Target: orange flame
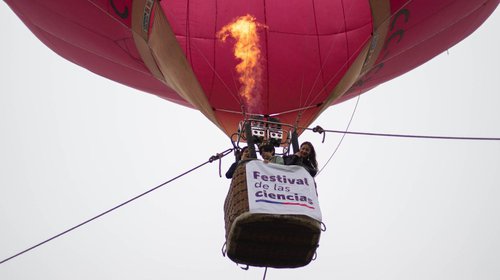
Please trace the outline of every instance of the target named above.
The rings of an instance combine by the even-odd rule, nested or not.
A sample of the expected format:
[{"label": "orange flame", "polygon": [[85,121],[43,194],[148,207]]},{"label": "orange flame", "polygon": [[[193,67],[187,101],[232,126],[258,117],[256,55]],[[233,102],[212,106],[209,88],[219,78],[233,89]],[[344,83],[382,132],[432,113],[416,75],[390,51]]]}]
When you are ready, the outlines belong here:
[{"label": "orange flame", "polygon": [[220,40],[224,42],[229,35],[236,40],[234,47],[234,56],[242,61],[236,66],[236,70],[239,75],[239,80],[242,86],[239,92],[247,106],[248,110],[253,111],[256,105],[260,100],[260,88],[262,72],[261,59],[261,52],[259,46],[258,28],[265,28],[266,26],[257,22],[254,16],[247,15],[235,19],[234,21],[226,25],[219,31],[217,35]]}]

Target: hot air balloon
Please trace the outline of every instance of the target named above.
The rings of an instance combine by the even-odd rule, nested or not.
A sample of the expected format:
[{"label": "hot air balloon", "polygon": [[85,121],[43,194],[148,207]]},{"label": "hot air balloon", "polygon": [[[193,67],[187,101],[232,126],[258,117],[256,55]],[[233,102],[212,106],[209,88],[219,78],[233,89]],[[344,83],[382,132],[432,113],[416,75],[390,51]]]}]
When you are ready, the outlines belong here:
[{"label": "hot air balloon", "polygon": [[[68,60],[107,78],[182,105],[197,109],[228,135],[235,133],[244,113],[278,117],[282,122],[306,127],[323,111],[333,105],[361,94],[422,64],[465,38],[481,25],[499,4],[498,0],[464,0],[412,1],[394,0],[372,1],[363,0],[347,1],[249,1],[107,0],[75,1],[70,4],[66,1],[56,0],[45,1],[7,0],[5,1],[34,34],[51,49]],[[260,101],[250,109],[239,93],[241,87],[235,67],[241,61],[232,54],[233,42],[221,42],[217,35],[223,27],[237,18],[249,14],[266,28],[259,28],[261,65],[260,82],[249,94]]]},{"label": "hot air balloon", "polygon": [[[68,1],[54,0],[7,0],[5,1],[34,34],[52,50],[68,60],[104,77],[148,93],[154,94],[169,101],[198,110],[228,136],[242,130],[241,121],[250,116],[258,116],[284,124],[297,128],[309,126],[323,111],[334,105],[359,95],[420,65],[459,42],[477,29],[498,6],[499,0],[410,0],[296,1],[257,1],[107,0]],[[238,69],[243,57],[235,55],[234,47],[238,38],[232,34],[228,39],[225,27],[242,16],[256,24],[257,42],[256,63],[246,78]],[[281,129],[269,130],[277,140],[283,137]],[[252,80],[248,88],[246,83],[248,79]],[[261,131],[257,130],[251,134],[258,135]]]}]

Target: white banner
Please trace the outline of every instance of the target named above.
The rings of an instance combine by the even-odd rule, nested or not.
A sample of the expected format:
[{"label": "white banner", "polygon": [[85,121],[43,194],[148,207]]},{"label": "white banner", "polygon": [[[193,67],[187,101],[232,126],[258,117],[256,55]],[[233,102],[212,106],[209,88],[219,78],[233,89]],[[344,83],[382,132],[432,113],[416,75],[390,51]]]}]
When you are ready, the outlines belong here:
[{"label": "white banner", "polygon": [[322,218],[317,196],[314,179],[303,167],[295,165],[282,165],[270,163],[265,163],[259,160],[254,160],[246,163],[246,175],[248,192],[249,210],[252,213],[286,214],[299,214],[306,215],[321,222]]}]

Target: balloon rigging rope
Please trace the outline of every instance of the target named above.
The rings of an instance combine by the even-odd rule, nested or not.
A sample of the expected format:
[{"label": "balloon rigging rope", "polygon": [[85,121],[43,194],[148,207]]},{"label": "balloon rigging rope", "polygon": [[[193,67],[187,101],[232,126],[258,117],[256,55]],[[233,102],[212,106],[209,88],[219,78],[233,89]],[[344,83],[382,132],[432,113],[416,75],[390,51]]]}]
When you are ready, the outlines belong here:
[{"label": "balloon rigging rope", "polygon": [[228,154],[235,149],[231,148],[223,152],[215,155],[216,156],[211,156],[209,160],[171,179],[136,196],[99,214],[76,225],[64,231],[45,240],[22,251],[18,253],[0,261],[0,265],[8,261],[32,250],[51,241],[80,227],[101,217],[117,209],[154,191],[168,184],[175,180],[180,178],[189,173],[194,171],[199,168],[218,159],[220,159]]},{"label": "balloon rigging rope", "polygon": [[[500,141],[500,137],[479,137],[457,136],[447,136],[425,135],[421,135],[399,134],[379,133],[365,132],[345,131],[337,130],[333,130],[321,129],[321,133],[326,132],[332,133],[347,134],[355,135],[387,137],[404,138],[430,139],[441,140],[459,140],[482,141]],[[318,127],[314,128],[301,128],[308,130],[314,130]]]},{"label": "balloon rigging rope", "polygon": [[[220,75],[201,50],[196,44],[192,44],[193,47],[197,50],[200,55],[205,61],[206,63],[217,78],[223,85],[226,89],[240,106],[242,105],[242,101],[237,96],[233,90],[227,85]],[[234,76],[232,76],[235,88],[237,88],[237,87]]]},{"label": "balloon rigging rope", "polygon": [[319,175],[322,171],[328,164],[338,150],[342,142],[347,134],[355,135],[368,136],[386,137],[403,138],[426,139],[443,140],[457,140],[480,141],[500,141],[500,137],[480,137],[458,136],[447,136],[425,135],[398,134],[381,133],[363,132],[348,131],[357,109],[359,102],[360,96],[359,94],[354,108],[349,121],[345,130],[332,130],[324,129],[318,126],[313,128],[307,127],[298,127],[305,130],[311,130],[315,132],[323,133],[338,133],[343,134],[339,142],[329,158],[323,167],[322,167],[317,174]]},{"label": "balloon rigging rope", "polygon": [[352,113],[348,123],[344,132],[342,135],[342,136],[336,147],[327,161],[323,166],[318,172],[317,174],[318,176],[329,163],[338,150],[341,144],[345,137],[353,119],[359,103],[360,97],[360,95],[358,95],[355,106]]},{"label": "balloon rigging rope", "polygon": [[263,276],[263,280],[266,280],[266,278],[268,267],[265,267],[264,273]]}]

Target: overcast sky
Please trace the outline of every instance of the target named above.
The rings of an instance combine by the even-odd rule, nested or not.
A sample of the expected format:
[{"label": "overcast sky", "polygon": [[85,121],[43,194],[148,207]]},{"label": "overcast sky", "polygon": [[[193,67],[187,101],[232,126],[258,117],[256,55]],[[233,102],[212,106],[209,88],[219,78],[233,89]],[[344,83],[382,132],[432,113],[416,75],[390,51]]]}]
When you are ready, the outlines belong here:
[{"label": "overcast sky", "polygon": [[[0,5],[0,25],[2,37],[0,51],[0,261],[65,230],[206,161],[212,155],[232,147],[229,139],[200,113],[102,78],[59,57],[35,38],[3,1]],[[500,279],[500,142],[401,139],[347,135],[336,154],[317,178],[320,203],[327,231],[322,234],[317,259],[303,269],[268,270],[267,279],[454,279]],[[224,241],[223,204],[230,181],[219,177],[218,163],[211,163],[95,221],[1,265],[1,280],[58,279],[262,279],[263,268],[241,269],[220,253]],[[350,130],[387,133],[454,136],[500,137],[500,70],[500,14],[497,10],[473,35],[422,66],[361,96]],[[328,129],[344,130],[356,104],[355,99],[329,109],[313,124]],[[313,142],[318,152],[318,162],[323,166],[339,143],[340,135],[328,134],[324,144],[320,135],[307,132],[300,138]],[[229,156],[222,160],[222,174],[234,160]]]}]

